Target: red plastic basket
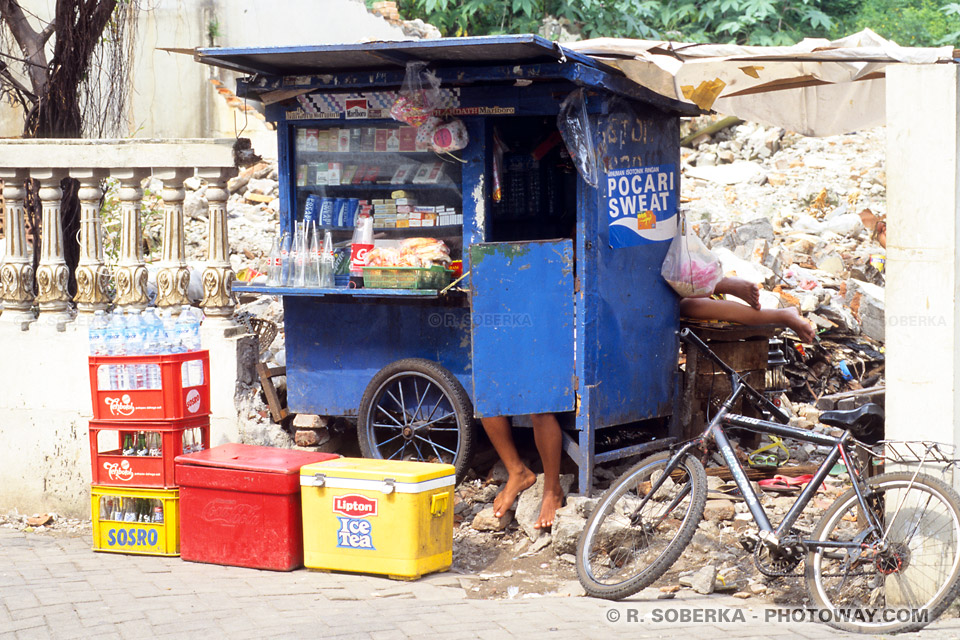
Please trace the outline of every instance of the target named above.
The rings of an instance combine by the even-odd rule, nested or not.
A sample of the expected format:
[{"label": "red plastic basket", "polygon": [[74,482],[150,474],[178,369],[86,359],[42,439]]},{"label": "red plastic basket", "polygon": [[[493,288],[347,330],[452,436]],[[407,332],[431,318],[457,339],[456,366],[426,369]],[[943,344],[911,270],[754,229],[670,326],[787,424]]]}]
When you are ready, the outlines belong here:
[{"label": "red plastic basket", "polygon": [[[210,447],[210,425],[208,415],[195,418],[171,421],[143,421],[135,424],[93,420],[89,424],[89,434],[93,484],[113,486],[146,487],[177,487],[174,458],[183,454],[183,436],[186,429],[198,429],[204,451]],[[138,456],[122,455],[122,445],[126,436],[130,435],[135,444],[140,431],[161,434],[161,456]]]},{"label": "red plastic basket", "polygon": [[[94,420],[122,421],[127,422],[149,420],[177,420],[209,415],[210,411],[209,372],[209,353],[205,350],[192,352],[146,356],[89,356],[89,370]],[[152,389],[140,388],[121,388],[117,389],[101,388],[98,379],[99,368],[119,365],[130,367],[137,365],[159,366],[161,387]],[[202,383],[189,386],[184,384],[183,373],[186,363],[197,361],[202,363]]]}]

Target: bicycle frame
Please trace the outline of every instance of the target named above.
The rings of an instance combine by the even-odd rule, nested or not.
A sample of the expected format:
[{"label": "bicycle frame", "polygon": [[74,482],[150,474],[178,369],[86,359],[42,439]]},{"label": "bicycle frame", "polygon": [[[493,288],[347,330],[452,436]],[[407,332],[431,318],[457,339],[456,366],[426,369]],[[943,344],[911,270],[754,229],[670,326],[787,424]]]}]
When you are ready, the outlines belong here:
[{"label": "bicycle frame", "polygon": [[[870,523],[863,534],[875,531],[884,533],[876,514],[867,506],[864,496],[864,484],[851,459],[847,445],[852,435],[846,430],[839,438],[789,426],[789,418],[784,412],[743,380],[738,373],[721,360],[713,351],[687,328],[679,333],[681,340],[699,349],[729,376],[732,392],[698,438],[680,445],[665,467],[664,473],[651,489],[652,495],[686,455],[697,449],[712,438],[744,499],[749,510],[759,529],[759,538],[768,545],[778,547],[781,539],[791,528],[826,478],[834,465],[840,460],[846,465],[858,500]],[[809,443],[831,447],[831,451],[777,527],[773,527],[736,454],[725,432],[726,427],[741,428],[760,433],[767,433]],[[780,421],[762,420],[732,413],[732,407],[744,396]],[[861,548],[859,540],[847,542],[803,540],[802,544],[817,548],[832,547]]]}]

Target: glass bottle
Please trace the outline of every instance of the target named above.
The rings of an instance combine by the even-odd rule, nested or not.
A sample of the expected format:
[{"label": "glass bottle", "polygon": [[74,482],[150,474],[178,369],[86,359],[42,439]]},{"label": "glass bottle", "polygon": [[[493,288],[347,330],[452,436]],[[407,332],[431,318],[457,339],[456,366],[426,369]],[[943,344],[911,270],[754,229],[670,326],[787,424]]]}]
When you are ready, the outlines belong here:
[{"label": "glass bottle", "polygon": [[330,231],[325,231],[320,266],[319,286],[322,288],[331,288],[335,287],[334,269],[335,265],[335,257],[333,251],[332,237]]},{"label": "glass bottle", "polygon": [[290,277],[291,265],[290,254],[292,246],[292,241],[291,234],[287,231],[282,234],[280,244],[281,265],[280,286],[288,286],[292,283]]},{"label": "glass bottle", "polygon": [[281,284],[282,266],[282,258],[280,249],[280,245],[277,234],[273,239],[268,259],[267,276],[267,284],[270,286],[278,286]]},{"label": "glass bottle", "polygon": [[125,434],[122,450],[122,454],[125,456],[132,456],[136,454],[135,450],[132,437],[130,433]]},{"label": "glass bottle", "polygon": [[312,287],[316,287],[320,285],[321,256],[323,246],[314,220],[310,220],[306,227],[306,244],[308,248],[308,255],[305,264],[306,271],[305,282],[305,286]]},{"label": "glass bottle", "polygon": [[148,447],[146,441],[146,434],[144,431],[140,431],[138,437],[138,441],[136,451],[136,456],[147,456],[148,452]]}]

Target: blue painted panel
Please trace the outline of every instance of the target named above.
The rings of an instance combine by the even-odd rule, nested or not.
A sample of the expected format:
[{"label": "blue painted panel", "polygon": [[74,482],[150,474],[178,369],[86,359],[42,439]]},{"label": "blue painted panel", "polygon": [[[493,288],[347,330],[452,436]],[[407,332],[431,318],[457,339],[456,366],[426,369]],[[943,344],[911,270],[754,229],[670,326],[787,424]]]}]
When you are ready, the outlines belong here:
[{"label": "blue painted panel", "polygon": [[469,314],[467,308],[446,306],[434,301],[336,301],[332,298],[284,296],[288,400],[291,412],[325,415],[356,415],[365,388],[377,371],[394,361],[411,357],[425,358],[439,363],[456,376],[468,391],[471,387]]},{"label": "blue painted panel", "polygon": [[569,240],[550,241],[476,244],[470,247],[472,266],[471,276],[473,349],[473,381],[475,412],[478,416],[510,415],[573,410],[575,397],[574,352],[573,242]]},{"label": "blue painted panel", "polygon": [[585,307],[584,384],[589,393],[584,400],[590,423],[596,428],[671,414],[678,346],[674,332],[678,325],[678,298],[660,276],[660,270],[672,233],[661,241],[617,249],[610,247],[605,171],[646,166],[679,165],[679,120],[652,108],[617,100],[611,102],[607,114],[597,119],[597,147],[601,162],[599,189],[592,189],[581,184],[585,192],[584,227],[590,246],[585,249],[584,300]]}]

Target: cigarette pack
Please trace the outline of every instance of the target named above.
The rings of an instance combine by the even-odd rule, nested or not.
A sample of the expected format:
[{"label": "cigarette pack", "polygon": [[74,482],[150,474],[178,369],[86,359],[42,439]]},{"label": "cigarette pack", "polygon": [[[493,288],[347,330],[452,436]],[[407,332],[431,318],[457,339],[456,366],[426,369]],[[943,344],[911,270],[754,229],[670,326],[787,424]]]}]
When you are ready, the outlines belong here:
[{"label": "cigarette pack", "polygon": [[352,177],[351,184],[357,185],[362,183],[366,174],[367,166],[362,164],[357,167],[356,171]]},{"label": "cigarette pack", "polygon": [[416,151],[416,128],[409,126],[405,126],[398,129],[399,141],[399,152],[412,152]]},{"label": "cigarette pack", "polygon": [[317,163],[315,166],[316,175],[315,173],[315,185],[328,185],[328,177],[327,173],[328,169],[328,163]]},{"label": "cigarette pack", "polygon": [[299,164],[297,170],[297,181],[296,186],[301,187],[306,187],[307,173],[308,173],[306,164]]},{"label": "cigarette pack", "polygon": [[356,173],[357,169],[357,165],[347,165],[343,171],[341,177],[341,184],[351,184]]},{"label": "cigarette pack", "polygon": [[306,149],[306,129],[298,128],[296,136],[296,149],[301,151]]},{"label": "cigarette pack", "polygon": [[361,135],[360,152],[373,152],[375,148],[376,127],[363,127],[361,130]]},{"label": "cigarette pack", "polygon": [[318,151],[325,152],[329,151],[330,130],[324,129],[320,129],[318,132],[317,149]]},{"label": "cigarette pack", "polygon": [[328,163],[327,176],[327,185],[340,185],[341,181],[342,163]]},{"label": "cigarette pack", "polygon": [[379,152],[387,152],[387,140],[388,130],[381,128],[375,130],[374,151]]},{"label": "cigarette pack", "polygon": [[362,130],[359,128],[355,128],[348,130],[350,138],[348,151],[355,152],[362,151]]},{"label": "cigarette pack", "polygon": [[305,150],[310,151],[318,151],[318,139],[319,131],[316,129],[306,129]]},{"label": "cigarette pack", "polygon": [[388,131],[386,143],[386,152],[398,152],[400,149],[399,135],[397,129],[389,129]]},{"label": "cigarette pack", "polygon": [[363,183],[376,183],[379,175],[380,174],[380,170],[378,166],[371,165],[367,165],[365,173],[363,177]]}]

